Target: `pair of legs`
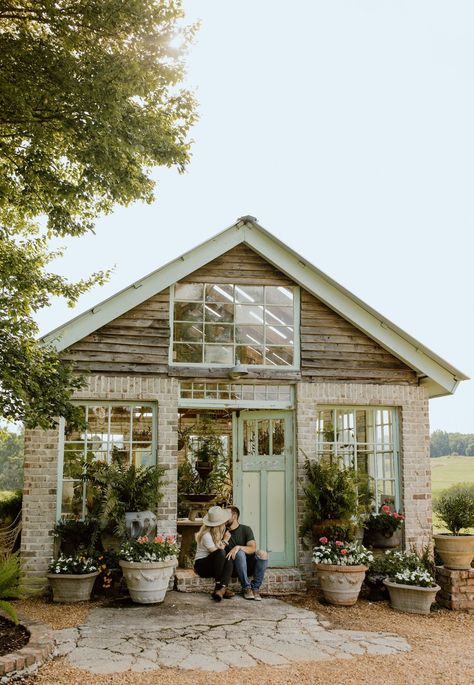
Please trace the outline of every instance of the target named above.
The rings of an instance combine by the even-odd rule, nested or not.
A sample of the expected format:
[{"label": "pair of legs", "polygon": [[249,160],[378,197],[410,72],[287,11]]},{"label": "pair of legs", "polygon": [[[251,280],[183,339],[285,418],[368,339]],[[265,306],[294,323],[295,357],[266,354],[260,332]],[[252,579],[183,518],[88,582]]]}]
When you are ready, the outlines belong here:
[{"label": "pair of legs", "polygon": [[[234,562],[234,572],[239,579],[243,590],[250,588],[258,592],[263,582],[266,569],[268,565],[268,556],[267,551],[259,550],[254,554],[248,555],[240,549],[236,555]],[[249,576],[253,576],[252,582],[249,581]]]},{"label": "pair of legs", "polygon": [[212,595],[215,600],[219,601],[224,597],[230,597],[233,593],[227,590],[233,571],[234,563],[231,559],[227,559],[225,550],[221,549],[217,549],[206,557],[195,561],[194,568],[195,572],[201,577],[206,578],[215,578],[216,586]]}]

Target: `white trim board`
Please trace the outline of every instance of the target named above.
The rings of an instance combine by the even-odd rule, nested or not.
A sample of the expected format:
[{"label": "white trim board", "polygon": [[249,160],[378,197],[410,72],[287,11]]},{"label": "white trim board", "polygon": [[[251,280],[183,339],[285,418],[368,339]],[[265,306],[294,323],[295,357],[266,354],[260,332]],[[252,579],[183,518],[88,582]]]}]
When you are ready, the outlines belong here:
[{"label": "white trim board", "polygon": [[392,323],[307,261],[258,224],[254,217],[246,216],[238,220],[235,224],[138,281],[44,336],[41,340],[46,344],[51,344],[59,351],[63,350],[210,262],[239,244],[244,243],[306,290],[312,294],[418,373],[421,385],[425,385],[431,397],[453,394],[460,382],[468,377]]}]

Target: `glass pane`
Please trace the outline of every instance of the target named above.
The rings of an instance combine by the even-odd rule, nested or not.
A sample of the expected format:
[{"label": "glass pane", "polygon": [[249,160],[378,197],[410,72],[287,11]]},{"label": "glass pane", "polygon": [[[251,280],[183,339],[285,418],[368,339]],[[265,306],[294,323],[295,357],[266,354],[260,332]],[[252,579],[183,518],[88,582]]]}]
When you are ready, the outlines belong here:
[{"label": "glass pane", "polygon": [[247,420],[243,422],[243,453],[245,456],[250,455],[254,455],[257,453],[256,434],[256,421],[247,421]]},{"label": "glass pane", "polygon": [[115,464],[126,465],[130,464],[130,448],[129,444],[125,443],[126,444],[112,444],[110,451],[110,462]]},{"label": "glass pane", "polygon": [[254,365],[262,365],[264,357],[263,356],[263,347],[238,345],[236,348],[235,364]]},{"label": "glass pane", "polygon": [[291,365],[293,364],[293,347],[270,347],[266,352],[266,363],[271,364],[282,366]]},{"label": "glass pane", "polygon": [[193,397],[199,399],[203,399],[204,397],[205,389],[205,385],[202,383],[195,383],[194,386]]},{"label": "glass pane", "polygon": [[235,285],[235,301],[237,302],[250,304],[251,303],[256,303],[263,304],[264,301],[263,296],[263,286],[259,286]]},{"label": "glass pane", "polygon": [[217,285],[215,284],[206,285],[206,289],[205,298],[206,302],[234,302],[234,285],[224,284]]},{"label": "glass pane", "polygon": [[205,329],[205,338],[206,342],[233,342],[233,325],[213,324],[206,324]]},{"label": "glass pane", "polygon": [[178,342],[182,341],[185,342],[201,342],[203,334],[203,327],[201,323],[197,324],[187,323],[174,323],[174,340]]},{"label": "glass pane", "polygon": [[154,460],[153,458],[152,451],[148,448],[144,446],[138,445],[132,451],[132,464],[139,466],[149,466],[154,464]]},{"label": "glass pane", "polygon": [[211,345],[205,345],[204,350],[204,361],[207,363],[233,364],[233,346]]},{"label": "glass pane", "polygon": [[84,443],[75,443],[71,444],[65,443],[64,448],[64,454],[63,477],[77,479],[82,478],[84,462]]},{"label": "glass pane", "polygon": [[272,422],[272,453],[278,455],[283,454],[284,450],[284,419],[275,420],[275,418]]},{"label": "glass pane", "polygon": [[173,349],[174,355],[174,361],[184,363],[202,363],[202,345],[192,345],[187,343],[185,344],[175,344]]},{"label": "glass pane", "polygon": [[234,304],[211,303],[211,304],[204,304],[204,314],[205,320],[211,322],[228,323],[228,322],[232,323],[234,319]]},{"label": "glass pane", "polygon": [[230,390],[230,386],[228,385],[219,385],[218,388],[218,395],[219,399],[230,399],[230,394],[231,396]]},{"label": "glass pane", "polygon": [[131,411],[131,407],[127,406],[119,406],[113,405],[111,408],[110,433],[110,438],[111,442],[122,444],[126,441],[130,441]]},{"label": "glass pane", "polygon": [[235,319],[237,323],[252,324],[263,324],[263,309],[262,307],[247,305],[236,305],[236,310]]},{"label": "glass pane", "polygon": [[273,286],[267,286],[265,290],[266,300],[266,304],[278,304],[289,305],[293,303],[293,289],[280,286],[275,287]]},{"label": "glass pane", "polygon": [[151,444],[152,438],[152,429],[153,415],[151,407],[145,407],[137,406],[133,408],[132,438],[133,442],[143,442]]},{"label": "glass pane", "polygon": [[263,345],[264,339],[264,327],[256,325],[257,326],[242,326],[238,325],[240,326],[236,326],[236,342],[249,344],[249,342],[258,345]]},{"label": "glass pane", "polygon": [[289,325],[293,324],[293,307],[277,307],[273,306],[269,307],[267,304],[265,311],[265,322],[272,325]]},{"label": "glass pane", "polygon": [[175,285],[175,299],[178,300],[199,301],[203,301],[203,291],[204,287],[203,284],[193,283],[179,283]]},{"label": "glass pane", "polygon": [[[66,424],[65,433],[65,439],[68,441],[78,441],[82,439],[82,430],[75,428],[71,428]],[[78,407],[80,421],[81,420],[84,424],[86,419],[85,407],[83,406]]]},{"label": "glass pane", "polygon": [[104,406],[100,406],[96,407],[87,407],[87,422],[88,426],[86,434],[88,441],[103,442],[107,443],[108,433],[108,407]]},{"label": "glass pane", "polygon": [[185,303],[176,302],[174,306],[174,321],[202,321],[203,317],[203,304],[183,302]]},{"label": "glass pane", "polygon": [[83,485],[82,481],[63,480],[61,511],[63,515],[80,518],[82,517],[82,501]]},{"label": "glass pane", "polygon": [[293,339],[293,333],[291,328],[290,332],[287,328],[279,327],[275,327],[272,325],[266,325],[266,344],[289,344]]},{"label": "glass pane", "polygon": [[267,420],[257,421],[258,427],[258,455],[269,455],[270,451],[269,438],[269,421]]}]

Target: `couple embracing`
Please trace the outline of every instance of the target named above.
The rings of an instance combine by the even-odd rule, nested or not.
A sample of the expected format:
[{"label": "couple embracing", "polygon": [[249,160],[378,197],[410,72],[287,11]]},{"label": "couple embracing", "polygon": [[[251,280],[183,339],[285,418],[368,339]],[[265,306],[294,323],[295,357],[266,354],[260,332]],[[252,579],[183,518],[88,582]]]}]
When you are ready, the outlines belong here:
[{"label": "couple embracing", "polygon": [[[238,508],[233,506],[228,509],[224,509],[218,506],[212,506],[203,518],[203,524],[196,536],[197,545],[194,566],[194,570],[202,578],[214,578],[216,583],[212,596],[216,601],[233,597],[234,593],[229,588],[229,584],[232,577],[238,577],[242,587],[244,599],[261,600],[259,590],[263,582],[265,571],[268,565],[268,555],[266,551],[258,550],[254,536],[250,527],[239,523],[240,513]],[[250,582],[249,577],[253,577]]]}]

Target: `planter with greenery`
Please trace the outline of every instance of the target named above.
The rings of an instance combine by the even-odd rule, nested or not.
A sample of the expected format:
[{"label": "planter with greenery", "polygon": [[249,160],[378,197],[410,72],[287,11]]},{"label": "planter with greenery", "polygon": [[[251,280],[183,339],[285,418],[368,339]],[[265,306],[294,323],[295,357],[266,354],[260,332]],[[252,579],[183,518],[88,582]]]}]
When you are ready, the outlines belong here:
[{"label": "planter with greenery", "polygon": [[434,503],[434,511],[451,533],[439,533],[434,535],[436,550],[441,558],[445,567],[454,570],[463,570],[470,569],[474,556],[474,535],[466,533],[462,534],[461,531],[474,527],[474,485],[455,485],[442,492]]},{"label": "planter with greenery", "polygon": [[382,581],[384,585],[388,590],[392,608],[408,613],[429,614],[431,605],[435,600],[436,595],[440,588],[435,582],[433,574],[433,565],[425,554],[423,558],[413,552],[388,551],[385,556],[385,569],[389,576]]},{"label": "planter with greenery", "polygon": [[368,568],[367,564],[373,560],[373,555],[358,542],[330,541],[324,536],[319,539],[320,544],[313,549],[313,559],[317,573],[320,586],[324,596],[328,602],[337,606],[353,606],[357,601],[365,574]]},{"label": "planter with greenery", "polygon": [[402,526],[405,516],[399,512],[392,511],[389,505],[383,505],[379,513],[374,513],[369,515],[364,524],[365,531],[364,538],[364,542],[366,545],[378,548],[392,548],[400,546],[402,535]]},{"label": "planter with greenery", "polygon": [[177,565],[177,558],[179,551],[175,537],[171,535],[159,535],[150,539],[146,536],[124,543],[120,550],[120,564],[131,597],[134,602],[142,604],[158,603],[163,601],[174,569]]},{"label": "planter with greenery", "polygon": [[62,602],[66,603],[84,601],[89,601],[95,580],[99,574],[97,563],[93,558],[79,554],[68,556],[61,554],[58,559],[52,559],[49,565],[47,577],[52,588],[54,602]]}]

